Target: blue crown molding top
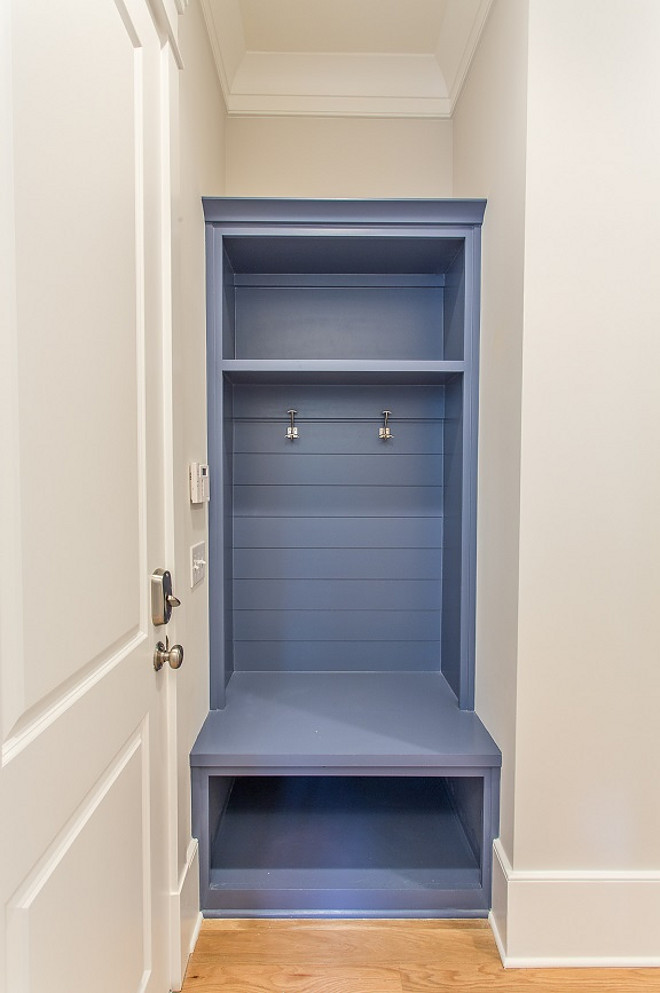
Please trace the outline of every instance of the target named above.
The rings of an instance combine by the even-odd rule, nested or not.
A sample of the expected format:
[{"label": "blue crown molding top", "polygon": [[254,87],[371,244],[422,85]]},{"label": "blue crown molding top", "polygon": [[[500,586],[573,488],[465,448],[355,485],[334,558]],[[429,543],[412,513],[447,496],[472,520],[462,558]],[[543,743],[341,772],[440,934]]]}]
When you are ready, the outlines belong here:
[{"label": "blue crown molding top", "polygon": [[205,221],[212,224],[269,223],[370,224],[383,225],[402,224],[427,225],[481,225],[486,207],[486,199],[386,199],[362,200],[338,199],[293,199],[205,197],[203,203]]}]

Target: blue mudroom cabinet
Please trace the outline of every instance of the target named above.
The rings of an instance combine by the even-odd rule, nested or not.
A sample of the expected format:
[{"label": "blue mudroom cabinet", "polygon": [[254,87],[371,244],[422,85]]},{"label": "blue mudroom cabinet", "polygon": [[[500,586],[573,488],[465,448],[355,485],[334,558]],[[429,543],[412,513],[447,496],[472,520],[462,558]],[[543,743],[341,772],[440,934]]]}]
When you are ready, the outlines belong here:
[{"label": "blue mudroom cabinet", "polygon": [[484,916],[490,905],[491,849],[498,822],[500,752],[473,710],[476,475],[480,235],[485,202],[473,200],[321,201],[212,198],[203,201],[207,228],[209,505],[209,595],[211,642],[211,709],[192,751],[193,831],[200,841],[201,905],[206,915]]}]

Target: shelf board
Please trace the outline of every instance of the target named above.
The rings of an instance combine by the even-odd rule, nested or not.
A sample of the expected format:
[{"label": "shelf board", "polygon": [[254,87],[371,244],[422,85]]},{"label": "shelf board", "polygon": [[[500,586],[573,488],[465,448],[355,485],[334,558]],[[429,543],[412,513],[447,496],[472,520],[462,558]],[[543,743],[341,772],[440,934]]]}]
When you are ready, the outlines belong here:
[{"label": "shelf board", "polygon": [[475,713],[459,709],[455,697],[442,675],[437,673],[371,672],[249,672],[235,672],[228,683],[226,709],[209,713],[191,753],[191,766],[217,769],[219,774],[257,774],[257,769],[266,772],[301,770],[323,774],[340,774],[342,770],[354,775],[385,774],[412,775],[414,769],[425,775],[501,766],[501,753]]},{"label": "shelf board", "polygon": [[233,382],[294,383],[307,381],[317,383],[357,383],[444,384],[465,372],[465,363],[461,361],[391,360],[349,359],[326,360],[226,359],[219,363],[219,370]]}]

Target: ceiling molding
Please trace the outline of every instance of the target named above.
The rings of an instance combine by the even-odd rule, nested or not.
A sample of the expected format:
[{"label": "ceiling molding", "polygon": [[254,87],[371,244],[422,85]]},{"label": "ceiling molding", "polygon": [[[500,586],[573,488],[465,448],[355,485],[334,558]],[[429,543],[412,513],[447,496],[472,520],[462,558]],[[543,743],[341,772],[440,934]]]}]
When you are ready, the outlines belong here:
[{"label": "ceiling molding", "polygon": [[[450,102],[452,113],[460,94],[492,6],[493,0],[453,0],[447,5],[441,37],[436,55],[444,70],[448,85]],[[456,39],[452,49],[455,59],[451,58],[448,42],[452,38]]]},{"label": "ceiling molding", "polygon": [[229,116],[312,116],[449,118],[452,114],[493,0],[447,0],[441,31],[435,51],[426,54],[390,53],[247,51],[241,12],[241,0],[200,0],[211,43],[219,79]]}]

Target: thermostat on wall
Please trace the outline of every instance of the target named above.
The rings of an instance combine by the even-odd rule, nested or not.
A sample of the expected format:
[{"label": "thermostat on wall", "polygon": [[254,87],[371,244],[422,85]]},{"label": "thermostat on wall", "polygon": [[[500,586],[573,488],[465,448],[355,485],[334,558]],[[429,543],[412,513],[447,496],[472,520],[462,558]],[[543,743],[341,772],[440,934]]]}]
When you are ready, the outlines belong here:
[{"label": "thermostat on wall", "polygon": [[203,464],[192,462],[189,466],[190,499],[192,504],[198,504],[208,502],[210,495],[209,469],[208,464]]}]

